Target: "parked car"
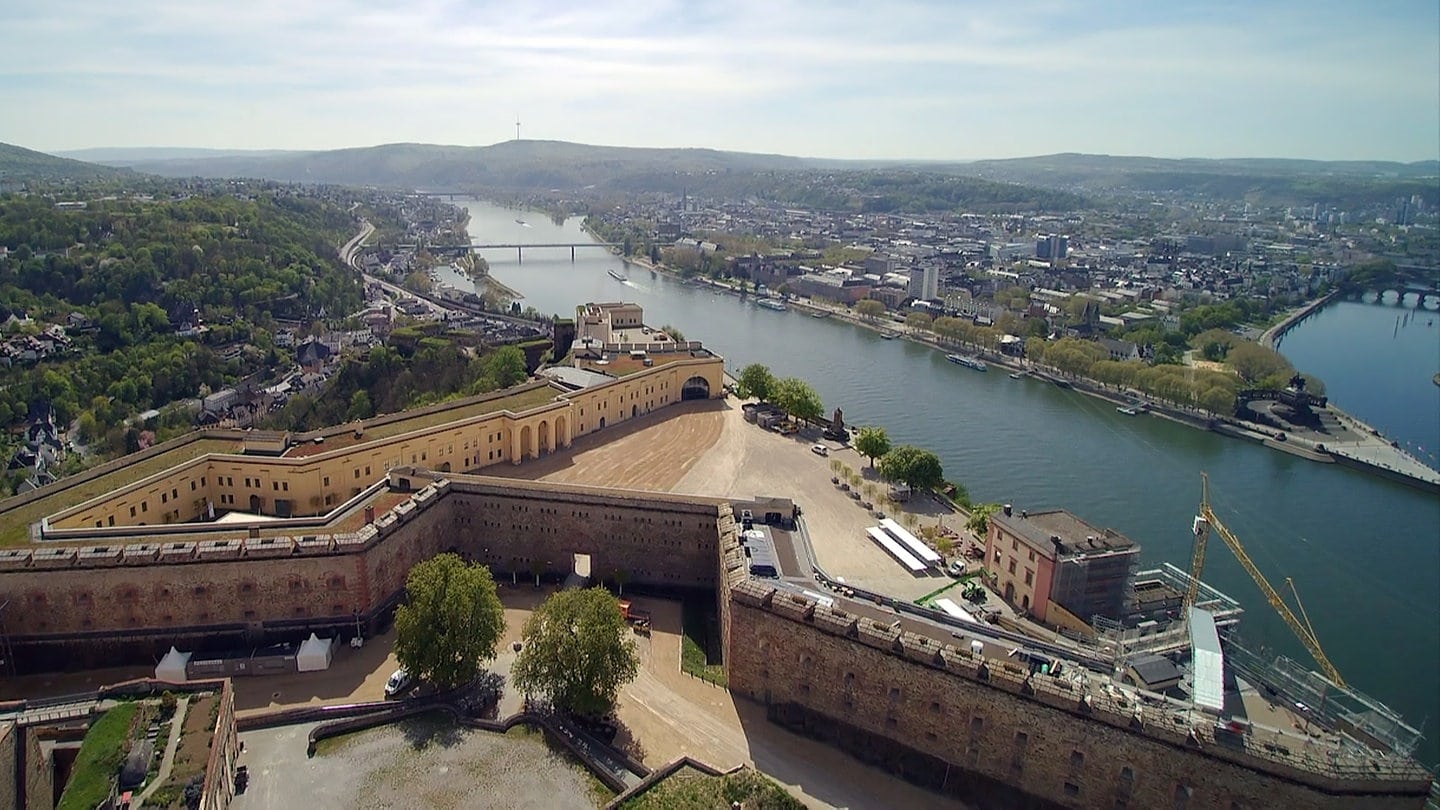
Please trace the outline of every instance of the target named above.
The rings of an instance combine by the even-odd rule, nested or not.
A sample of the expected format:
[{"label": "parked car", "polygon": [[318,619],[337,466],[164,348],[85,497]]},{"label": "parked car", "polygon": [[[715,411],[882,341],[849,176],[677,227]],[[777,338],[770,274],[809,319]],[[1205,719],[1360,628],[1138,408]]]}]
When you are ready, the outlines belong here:
[{"label": "parked car", "polygon": [[390,677],[385,686],[384,694],[386,699],[392,699],[404,696],[414,684],[415,678],[406,670],[402,668],[396,670]]},{"label": "parked car", "polygon": [[828,456],[828,448],[821,444],[815,444],[810,447],[812,452],[820,456]]}]

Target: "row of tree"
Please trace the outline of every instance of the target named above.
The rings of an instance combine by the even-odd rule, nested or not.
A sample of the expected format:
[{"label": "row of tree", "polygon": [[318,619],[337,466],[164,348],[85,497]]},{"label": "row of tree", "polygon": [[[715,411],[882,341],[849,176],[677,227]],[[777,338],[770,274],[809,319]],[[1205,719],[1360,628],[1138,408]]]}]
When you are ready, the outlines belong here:
[{"label": "row of tree", "polygon": [[[612,710],[620,689],[638,675],[639,658],[616,598],[599,587],[555,592],[527,618],[522,631],[522,646],[510,673],[513,685],[528,696],[546,696],[557,709],[585,716],[600,717]],[[483,565],[465,563],[459,556],[446,553],[414,565],[406,579],[406,602],[395,610],[396,658],[409,673],[442,690],[475,682],[494,655],[506,629],[504,610],[491,572]]]}]

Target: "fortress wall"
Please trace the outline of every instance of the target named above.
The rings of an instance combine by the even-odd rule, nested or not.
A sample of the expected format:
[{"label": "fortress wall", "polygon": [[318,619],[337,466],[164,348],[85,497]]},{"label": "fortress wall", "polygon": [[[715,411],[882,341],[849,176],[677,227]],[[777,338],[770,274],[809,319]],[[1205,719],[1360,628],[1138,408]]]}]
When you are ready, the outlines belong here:
[{"label": "fortress wall", "polygon": [[730,690],[768,705],[772,719],[830,743],[925,786],[968,799],[1012,806],[1259,808],[1417,807],[1424,800],[1424,784],[1368,782],[1364,791],[1330,794],[1186,744],[1185,736],[1165,729],[1143,733],[1083,712],[1078,701],[1025,693],[1022,677],[990,661],[987,683],[976,676],[980,662],[956,647],[921,647],[918,637],[896,634],[825,608],[790,602],[789,595],[764,596],[764,589],[750,582],[731,591],[727,657]]},{"label": "fortress wall", "polygon": [[570,571],[572,553],[591,553],[595,580],[609,580],[623,568],[630,582],[672,588],[716,589],[718,547],[723,542],[735,545],[734,521],[726,500],[527,482],[399,468],[391,473],[391,485],[412,497],[352,534],[10,550],[0,554],[0,599],[9,599],[4,620],[24,667],[56,666],[67,655],[94,662],[107,655],[134,658],[161,652],[170,646],[212,648],[293,636],[314,629],[348,631],[356,620],[369,621],[384,613],[401,596],[408,571],[417,562],[448,550],[490,565],[499,578],[513,571],[528,577],[532,560],[549,574]]}]

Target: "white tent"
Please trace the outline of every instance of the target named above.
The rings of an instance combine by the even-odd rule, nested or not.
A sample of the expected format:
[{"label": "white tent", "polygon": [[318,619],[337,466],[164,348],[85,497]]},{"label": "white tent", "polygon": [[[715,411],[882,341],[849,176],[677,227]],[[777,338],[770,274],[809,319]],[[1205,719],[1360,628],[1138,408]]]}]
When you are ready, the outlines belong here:
[{"label": "white tent", "polygon": [[333,639],[320,639],[313,631],[311,636],[302,643],[297,654],[297,667],[300,672],[324,670],[330,666],[333,654]]},{"label": "white tent", "polygon": [[157,665],[155,671],[155,679],[177,683],[182,683],[188,680],[186,672],[187,664],[193,654],[189,652],[182,653],[173,646]]}]

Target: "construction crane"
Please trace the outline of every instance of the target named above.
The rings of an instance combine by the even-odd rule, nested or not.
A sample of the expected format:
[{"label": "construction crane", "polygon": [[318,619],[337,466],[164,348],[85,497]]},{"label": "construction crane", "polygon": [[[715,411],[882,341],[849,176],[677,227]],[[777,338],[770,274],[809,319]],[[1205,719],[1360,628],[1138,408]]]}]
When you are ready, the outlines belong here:
[{"label": "construction crane", "polygon": [[1202,495],[1199,516],[1195,518],[1193,528],[1195,536],[1188,588],[1185,598],[1185,607],[1193,606],[1196,600],[1205,558],[1209,530],[1212,526],[1260,589],[1270,604],[1304,645],[1329,680],[1338,687],[1346,685],[1341,675],[1325,654],[1318,641],[1292,580],[1287,577],[1284,582],[1290,589],[1303,619],[1297,618],[1278,593],[1254,564],[1236,536],[1227,529],[1211,509],[1208,498],[1208,475],[1202,473]]}]

